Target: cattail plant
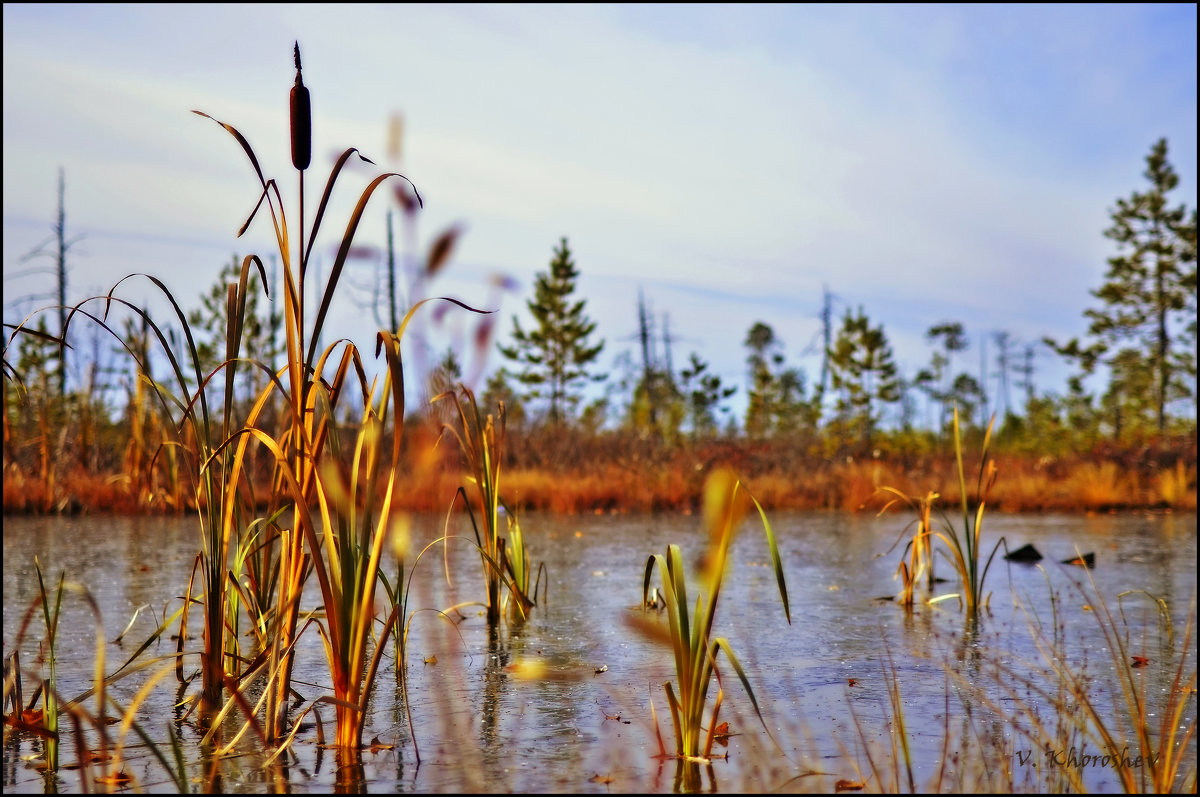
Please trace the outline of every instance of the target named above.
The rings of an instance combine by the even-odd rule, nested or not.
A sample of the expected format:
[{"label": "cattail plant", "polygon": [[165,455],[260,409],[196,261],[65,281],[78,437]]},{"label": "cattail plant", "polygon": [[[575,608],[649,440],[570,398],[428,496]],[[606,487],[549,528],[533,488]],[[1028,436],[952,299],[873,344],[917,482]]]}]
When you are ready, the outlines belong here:
[{"label": "cattail plant", "polygon": [[544,561],[540,563],[536,569],[536,580],[533,578],[535,571],[531,564],[528,548],[516,514],[510,510],[506,512],[508,530],[508,544],[505,548],[503,566],[510,576],[513,587],[511,591],[512,599],[509,605],[509,620],[519,622],[528,617],[539,595],[539,586],[544,593],[549,587],[542,584],[542,578],[546,573]]},{"label": "cattail plant", "polygon": [[[709,475],[704,488],[704,514],[709,543],[701,558],[698,575],[701,591],[692,610],[688,595],[688,581],[681,548],[670,544],[665,555],[650,555],[645,568],[642,602],[643,614],[630,617],[631,626],[654,640],[670,645],[676,669],[676,685],[666,681],[664,688],[673,723],[677,757],[684,763],[708,763],[719,724],[719,712],[723,699],[716,659],[722,651],[743,685],[763,726],[765,722],[745,671],[726,638],[713,636],[712,629],[731,544],[752,503],[758,512],[766,536],[784,612],[790,624],[790,611],[782,565],[771,525],[758,501],[750,495],[731,471],[720,468]],[[661,579],[661,594],[670,626],[664,636],[657,622],[646,618],[643,610],[649,602],[652,578],[657,568]],[[703,727],[709,692],[714,678],[719,688],[709,713],[707,731]]]},{"label": "cattail plant", "polygon": [[930,534],[945,546],[945,552],[959,578],[962,591],[933,598],[931,603],[958,597],[964,607],[968,622],[973,624],[977,621],[980,609],[987,606],[988,594],[983,591],[986,577],[996,553],[1006,544],[1006,538],[1000,537],[981,568],[980,556],[981,534],[988,496],[997,478],[996,464],[989,458],[988,449],[995,418],[991,419],[985,432],[976,483],[975,499],[972,503],[967,487],[958,410],[955,405],[952,424],[962,516],[962,530],[958,530],[944,514],[940,530],[933,531],[930,522],[931,508],[939,496],[933,492],[918,502],[896,489],[887,486],[881,489],[895,496],[884,508],[880,514],[898,500],[903,500],[918,511],[917,532],[904,551],[906,555],[911,551],[911,564],[902,561],[898,569],[904,583],[901,595],[902,602],[912,605],[912,590],[919,576],[918,567],[926,572],[932,590],[932,551],[928,548]]},{"label": "cattail plant", "polygon": [[[293,165],[299,172],[299,231],[297,264],[289,239],[286,212],[274,180],[267,180],[249,143],[234,127],[218,121],[242,146],[263,187],[259,203],[239,232],[244,233],[265,201],[271,216],[283,269],[284,328],[288,361],[280,383],[275,374],[255,405],[246,425],[256,424],[278,385],[285,396],[288,408],[287,427],[278,441],[301,494],[293,496],[282,488],[282,462],[277,461],[271,513],[274,517],[284,500],[294,501],[290,525],[271,540],[277,556],[273,567],[260,569],[277,577],[269,672],[277,675],[268,686],[267,737],[275,741],[284,735],[292,665],[292,655],[299,617],[299,600],[315,551],[305,551],[303,508],[313,503],[319,463],[328,433],[327,423],[346,385],[351,363],[358,361],[357,349],[346,345],[333,378],[322,386],[320,380],[331,351],[322,352],[318,360],[316,345],[354,234],[369,196],[388,175],[377,177],[363,193],[348,225],[311,330],[306,327],[303,313],[306,266],[335,181],[343,165],[356,150],[346,149],[332,171],[306,244],[304,224],[304,171],[311,161],[311,103],[308,89],[303,86],[298,42],[294,48],[296,76],[290,97],[291,145]],[[247,439],[242,438],[235,456],[238,474],[245,466],[244,452]],[[222,523],[227,535],[237,524],[230,505]],[[196,110],[197,115],[213,118]]]},{"label": "cattail plant", "polygon": [[510,541],[501,535],[500,520],[501,501],[499,487],[500,471],[505,435],[505,418],[503,402],[499,405],[497,416],[480,412],[473,391],[461,384],[458,391],[448,391],[433,397],[431,403],[446,399],[452,399],[460,421],[459,426],[444,424],[439,439],[448,431],[456,438],[469,467],[469,480],[474,487],[475,503],[483,526],[482,533],[476,523],[472,503],[463,487],[459,487],[456,497],[460,495],[466,504],[474,530],[483,568],[487,595],[486,608],[488,625],[493,627],[499,624],[501,617],[501,586],[507,586],[514,597],[514,615],[523,619],[534,604],[535,594],[531,595],[529,589],[530,570],[527,550],[518,525],[510,517]]},{"label": "cattail plant", "polygon": [[[363,190],[349,220],[324,286],[318,286],[320,301],[313,321],[304,319],[307,267],[337,178],[356,149],[346,149],[333,166],[310,230],[304,227],[304,177],[311,158],[311,98],[302,81],[298,42],[295,47],[296,78],[290,97],[292,161],[299,174],[298,247],[293,251],[285,209],[275,181],[266,179],[250,144],[233,126],[217,121],[242,146],[262,186],[259,202],[239,232],[243,234],[265,203],[270,215],[282,264],[283,322],[288,362],[260,394],[232,446],[232,478],[226,481],[231,499],[246,467],[247,446],[253,441],[268,448],[274,458],[273,503],[267,510],[272,526],[282,529],[270,542],[277,554],[271,571],[277,576],[270,632],[265,737],[273,743],[285,738],[295,643],[299,636],[300,600],[309,572],[316,572],[328,615],[325,634],[339,708],[338,746],[353,747],[361,741],[362,711],[372,678],[361,685],[362,641],[372,625],[373,595],[377,558],[355,559],[345,546],[354,544],[363,556],[380,546],[389,521],[387,507],[380,509],[370,526],[359,511],[346,507],[336,514],[330,507],[338,487],[327,480],[340,479],[333,442],[339,401],[350,391],[358,393],[369,408],[372,400],[358,347],[344,339],[320,351],[322,331],[366,205],[377,188],[396,173],[379,174]],[[395,450],[391,468],[369,477],[386,481],[390,501],[403,418],[403,376],[399,347],[402,331],[420,305],[414,305],[398,331],[381,333],[375,354],[386,353],[387,380],[379,409],[364,418],[358,436],[364,452],[391,412]],[[274,434],[258,427],[267,405],[279,393],[286,403],[286,428]],[[239,526],[232,500],[228,500],[222,526],[228,536]],[[355,527],[359,539],[338,538]],[[322,507],[319,521],[311,514],[312,507]],[[371,587],[362,580],[369,570]]]}]

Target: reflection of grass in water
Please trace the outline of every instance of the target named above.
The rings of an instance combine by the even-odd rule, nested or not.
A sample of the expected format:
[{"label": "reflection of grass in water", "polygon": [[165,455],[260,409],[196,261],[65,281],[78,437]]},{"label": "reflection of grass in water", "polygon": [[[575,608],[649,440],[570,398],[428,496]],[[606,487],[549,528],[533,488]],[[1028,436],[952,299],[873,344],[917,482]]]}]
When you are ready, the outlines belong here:
[{"label": "reflection of grass in water", "polygon": [[[1046,768],[1042,743],[1095,749],[1096,730],[1088,719],[1072,712],[1075,679],[1113,735],[1137,730],[1123,718],[1125,699],[1115,680],[1127,675],[1146,692],[1144,706],[1152,741],[1167,697],[1156,690],[1182,673],[1175,693],[1185,704],[1180,726],[1194,727],[1194,657],[1189,627],[1168,625],[1152,600],[1134,594],[1119,599],[1109,618],[1095,599],[1071,592],[1070,598],[1054,597],[1057,614],[1031,617],[1029,625],[992,623],[976,644],[966,645],[961,639],[930,643],[930,655],[950,672],[941,701],[912,681],[929,669],[900,657],[860,676],[854,687],[839,679],[822,692],[828,705],[815,705],[817,691],[783,670],[769,669],[770,684],[755,683],[764,717],[784,753],[759,731],[753,706],[738,690],[728,694],[720,712],[731,728],[727,761],[715,760],[711,774],[700,767],[702,789],[714,782],[721,792],[832,791],[838,780],[863,784],[866,792],[909,789],[903,757],[894,754],[889,726],[896,715],[887,691],[890,674],[898,678],[912,754],[915,789],[945,792],[1060,792],[1080,786],[1068,777],[1082,776],[1084,787],[1096,788],[1100,780],[1120,789],[1113,769],[1085,772]],[[423,734],[423,764],[415,768],[410,750],[395,749],[364,753],[363,762],[367,785],[402,783],[421,791],[591,790],[605,787],[592,777],[612,778],[611,791],[671,791],[676,765],[669,761],[662,771],[644,755],[654,744],[644,688],[612,690],[616,704],[604,706],[633,724],[606,720],[597,704],[576,709],[579,731],[550,735],[566,726],[548,722],[534,707],[564,686],[558,682],[497,679],[500,698],[493,735],[495,754],[485,758],[478,711],[484,688],[485,619],[472,614],[462,637],[441,619],[426,625],[434,631],[421,635],[421,654],[437,635],[439,664],[425,667],[415,658],[419,698],[414,719]],[[1091,645],[1083,624],[1104,623],[1129,656],[1146,654],[1152,665],[1109,674],[1105,655],[1084,659],[1080,649]],[[293,785],[334,784],[334,754],[313,749],[311,730],[294,746],[312,780],[303,779],[294,765],[288,775]],[[379,721],[394,697],[392,690],[376,690],[371,731],[388,744],[404,741],[404,718]],[[252,740],[237,749],[252,755],[223,760],[218,767],[228,785],[262,777]],[[525,626],[520,649],[529,655],[564,632],[542,618]],[[1175,789],[1187,791],[1195,767],[1194,737],[1181,741]],[[164,772],[150,754],[127,745],[126,771]],[[1042,640],[1062,676],[1036,653],[1014,662],[1013,651],[1032,650],[1023,634]],[[586,673],[587,688],[609,688],[617,667],[599,677]],[[883,615],[890,640],[916,632]],[[1032,750],[1040,767],[1022,765],[1015,752]],[[1154,785],[1148,768],[1133,790],[1150,791]],[[754,645],[747,645],[743,660],[753,674]],[[942,715],[941,724],[911,721],[934,713]],[[192,772],[198,756],[194,747],[185,753]],[[953,676],[970,663],[970,680]],[[173,758],[169,746],[158,740],[167,761]]]}]

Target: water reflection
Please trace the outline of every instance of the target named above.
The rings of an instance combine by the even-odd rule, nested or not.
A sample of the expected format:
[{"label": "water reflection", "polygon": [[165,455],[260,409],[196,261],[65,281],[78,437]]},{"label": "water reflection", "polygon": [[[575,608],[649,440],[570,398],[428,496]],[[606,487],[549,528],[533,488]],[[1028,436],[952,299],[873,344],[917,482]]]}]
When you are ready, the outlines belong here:
[{"label": "water reflection", "polygon": [[360,749],[339,748],[336,752],[336,773],[334,793],[339,794],[352,794],[365,793],[367,789],[366,774]]},{"label": "water reflection", "polygon": [[[525,623],[492,630],[474,613],[454,626],[431,612],[417,615],[409,635],[409,701],[399,680],[377,679],[364,738],[377,737],[393,748],[345,754],[320,748],[311,729],[301,732],[289,755],[264,768],[255,743],[221,759],[199,745],[200,732],[171,687],[152,692],[144,711],[173,720],[167,738],[161,721],[147,723],[148,732],[169,751],[171,737],[184,748],[190,775],[208,789],[227,791],[598,791],[761,789],[783,784],[812,769],[850,778],[867,742],[886,745],[892,732],[888,672],[895,672],[907,730],[914,741],[914,776],[920,789],[943,767],[962,769],[968,761],[943,757],[945,737],[1011,763],[1015,730],[992,709],[1036,698],[1005,694],[996,676],[1047,669],[1030,629],[1040,628],[1048,647],[1106,679],[1112,668],[1110,646],[1090,605],[1091,580],[1119,623],[1129,624],[1121,643],[1156,664],[1136,672],[1150,695],[1172,688],[1175,654],[1196,582],[1196,516],[990,517],[984,531],[985,551],[1003,534],[1013,547],[1032,541],[1047,557],[1041,568],[994,562],[986,584],[992,601],[977,627],[968,627],[954,600],[906,613],[879,598],[899,591],[893,576],[901,551],[886,553],[907,519],[844,515],[772,513],[793,607],[792,626],[782,616],[762,535],[743,534],[736,540],[717,625],[745,665],[769,726],[795,760],[781,758],[765,741],[739,684],[730,687],[726,706],[743,731],[716,766],[653,759],[657,744],[648,701],[654,699],[669,748],[673,744],[661,684],[674,675],[666,652],[628,634],[622,618],[639,607],[646,556],[675,541],[691,557],[703,540],[698,519],[684,516],[522,517],[522,526],[534,557],[546,563],[551,589]],[[109,642],[110,670],[146,639],[181,598],[199,543],[194,519],[6,518],[4,529],[4,639],[7,650],[36,591],[35,554],[47,575],[63,570],[96,596],[108,640],[120,633],[137,607],[149,602],[120,649]],[[434,609],[479,598],[478,555],[469,545],[449,546],[445,553],[454,582],[447,584],[440,555],[421,565],[411,609]],[[59,689],[69,699],[91,688],[96,624],[84,603],[69,596],[63,604]],[[38,773],[21,760],[41,750],[37,741],[10,736],[3,749],[5,791],[78,792],[79,777]],[[309,702],[331,691],[320,638],[310,630],[296,649],[296,677]],[[167,783],[160,766],[144,752],[129,751],[151,785]],[[1055,564],[1077,553],[1096,552],[1097,566],[1092,572]],[[1051,721],[1059,685],[1040,683],[1048,698],[1033,705]],[[443,532],[440,517],[413,530],[417,546]],[[510,668],[530,660],[554,677],[518,678]],[[115,698],[128,701],[141,685],[137,676],[113,685]],[[35,621],[25,645],[26,663],[34,661],[41,633]],[[1111,772],[1090,774],[1089,788],[1114,788]],[[171,655],[176,644],[163,636],[146,655]],[[73,761],[76,743],[66,737],[61,755]],[[193,657],[180,664],[185,679],[198,667]],[[316,592],[304,595],[305,611],[320,603]],[[833,788],[828,782],[804,781],[803,788]],[[1017,769],[1012,776],[1018,785],[1031,773]]]}]

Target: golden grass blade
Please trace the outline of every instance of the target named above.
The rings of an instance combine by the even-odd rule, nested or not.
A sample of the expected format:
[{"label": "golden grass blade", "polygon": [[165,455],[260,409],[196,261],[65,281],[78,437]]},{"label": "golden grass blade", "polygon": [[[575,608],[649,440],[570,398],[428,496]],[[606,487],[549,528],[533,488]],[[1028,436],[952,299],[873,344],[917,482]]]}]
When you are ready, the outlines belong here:
[{"label": "golden grass blade", "polygon": [[[181,767],[178,773],[170,766],[158,747],[134,719],[138,708],[149,696],[160,680],[171,672],[172,667],[162,667],[151,675],[138,691],[127,707],[122,707],[110,697],[109,701],[116,708],[122,719],[118,729],[116,745],[112,758],[110,771],[114,773],[119,771],[126,738],[131,728],[135,732],[167,772],[181,793],[187,793],[186,780],[186,772]],[[99,718],[102,724],[104,715],[102,711]]]},{"label": "golden grass blade", "polygon": [[309,352],[305,362],[312,362],[315,355],[315,348],[336,288],[353,242],[354,237],[369,199],[380,184],[390,177],[404,177],[396,173],[387,173],[375,178],[362,193],[349,220],[330,271],[311,335]]},{"label": "golden grass blade", "polygon": [[[262,194],[252,213],[238,233],[238,238],[243,234],[256,214],[264,199],[267,199],[271,211],[276,237],[284,262],[289,262],[288,250],[289,252],[286,218],[283,209],[283,204],[274,180],[269,181],[265,178],[254,151],[245,137],[233,126],[223,122],[204,112],[193,109],[193,113],[216,122],[236,139],[249,159],[262,187]],[[274,189],[276,200],[279,205],[279,217],[277,221],[274,204],[269,202],[269,193]]]},{"label": "golden grass blade", "polygon": [[757,717],[770,738],[778,745],[766,724],[756,697],[750,685],[748,677],[740,661],[729,644],[727,638],[721,637],[713,640],[712,647],[714,655],[717,648],[724,652],[727,659],[733,667],[754,708]]},{"label": "golden grass blade", "polygon": [[[311,228],[308,245],[302,253],[302,263],[306,265],[310,257],[313,244],[316,238],[337,178],[351,155],[357,154],[361,161],[374,165],[374,161],[364,156],[355,148],[348,148],[340,155],[331,171],[324,191],[318,206],[318,210]],[[397,174],[412,186],[414,193],[417,193],[416,188],[408,178]],[[421,202],[419,194],[417,194],[418,202]]]}]

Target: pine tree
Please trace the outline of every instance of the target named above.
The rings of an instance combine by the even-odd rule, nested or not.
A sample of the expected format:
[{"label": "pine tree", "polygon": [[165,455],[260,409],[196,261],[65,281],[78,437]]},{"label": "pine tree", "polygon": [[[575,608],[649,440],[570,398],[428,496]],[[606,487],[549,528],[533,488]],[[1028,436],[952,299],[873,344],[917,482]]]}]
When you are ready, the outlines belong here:
[{"label": "pine tree", "polygon": [[549,401],[548,419],[551,425],[559,426],[578,401],[577,385],[591,377],[585,368],[597,358],[604,345],[603,340],[591,347],[587,340],[597,325],[583,314],[586,300],[570,301],[579,273],[571,257],[567,239],[563,237],[546,272],[537,274],[534,298],[526,303],[537,327],[526,332],[514,315],[513,346],[497,346],[502,355],[523,368],[515,377],[527,389],[524,399],[545,399]]},{"label": "pine tree", "polygon": [[707,372],[708,363],[702,360],[698,354],[694,352],[690,354],[689,364],[681,372],[683,392],[691,422],[693,438],[710,437],[717,433],[718,427],[714,409],[728,411],[728,407],[721,407],[721,402],[730,397],[736,392],[736,387],[722,385],[720,376]]},{"label": "pine tree", "polygon": [[836,405],[840,415],[860,426],[864,443],[869,446],[872,432],[880,419],[874,408],[878,403],[896,403],[901,397],[899,378],[892,351],[882,325],[872,328],[860,306],[856,315],[847,310],[841,329],[829,353],[833,390],[841,392]]},{"label": "pine tree", "polygon": [[[1110,258],[1104,285],[1091,293],[1105,304],[1100,308],[1084,310],[1091,323],[1087,332],[1097,340],[1085,348],[1076,338],[1063,345],[1045,340],[1062,355],[1078,361],[1087,375],[1102,361],[1113,367],[1113,377],[1103,402],[1118,414],[1136,408],[1130,391],[1149,387],[1158,431],[1166,431],[1166,406],[1173,400],[1194,395],[1188,377],[1195,372],[1195,352],[1190,344],[1196,309],[1196,252],[1197,218],[1195,208],[1189,213],[1184,204],[1170,209],[1166,195],[1177,187],[1179,178],[1167,159],[1167,141],[1160,138],[1146,158],[1147,168],[1143,174],[1151,185],[1146,192],[1135,192],[1127,199],[1117,198],[1116,208],[1109,212],[1113,223],[1103,234],[1117,243],[1119,254]],[[1142,367],[1154,376],[1149,385],[1138,386],[1131,381],[1134,362],[1140,355]],[[1114,428],[1135,420],[1116,416]]]},{"label": "pine tree", "polygon": [[794,437],[798,432],[815,430],[820,418],[822,397],[819,385],[811,399],[807,394],[807,378],[803,371],[794,367],[785,367],[785,359],[782,352],[783,344],[770,326],[762,322],[756,322],[748,332],[743,345],[748,349],[749,383],[745,428],[747,436],[754,438],[777,436]]},{"label": "pine tree", "polygon": [[927,392],[932,400],[936,400],[940,406],[940,415],[938,421],[938,429],[945,429],[949,421],[950,409],[954,399],[956,377],[951,373],[954,352],[966,351],[970,343],[965,335],[963,325],[959,322],[944,321],[931,327],[926,333],[926,339],[932,343],[940,340],[946,353],[934,351],[930,368],[917,373],[916,384]]},{"label": "pine tree", "polygon": [[776,413],[777,376],[771,369],[781,367],[784,355],[779,351],[781,344],[770,325],[757,321],[748,332],[743,345],[751,352],[747,358],[749,370],[750,383],[745,421],[745,431],[749,438],[762,438],[770,433]]}]

